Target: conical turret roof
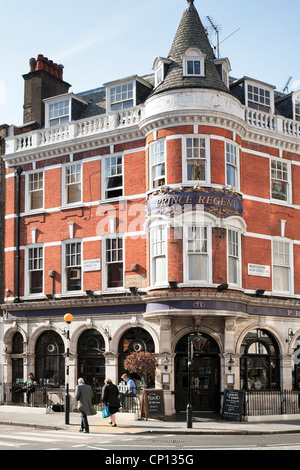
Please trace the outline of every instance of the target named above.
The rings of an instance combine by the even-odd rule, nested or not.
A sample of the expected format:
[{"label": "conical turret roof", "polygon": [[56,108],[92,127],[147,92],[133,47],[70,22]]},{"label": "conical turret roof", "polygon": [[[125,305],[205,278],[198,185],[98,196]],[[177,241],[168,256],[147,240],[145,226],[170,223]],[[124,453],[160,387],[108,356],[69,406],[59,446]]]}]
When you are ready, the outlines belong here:
[{"label": "conical turret roof", "polygon": [[[155,89],[154,94],[172,89],[181,88],[207,88],[230,92],[222,80],[214,62],[216,58],[198,13],[194,5],[194,0],[188,0],[188,5],[184,13],[176,34],[168,56],[173,61],[170,65],[163,82]],[[205,56],[205,76],[184,76],[183,69],[183,57],[189,48],[195,48],[200,50]]]}]

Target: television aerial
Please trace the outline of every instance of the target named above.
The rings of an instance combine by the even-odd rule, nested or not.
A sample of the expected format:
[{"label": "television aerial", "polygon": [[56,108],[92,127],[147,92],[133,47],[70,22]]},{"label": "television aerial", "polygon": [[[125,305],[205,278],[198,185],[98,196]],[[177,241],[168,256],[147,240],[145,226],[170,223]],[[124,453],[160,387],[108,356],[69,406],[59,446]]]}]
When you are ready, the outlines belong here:
[{"label": "television aerial", "polygon": [[289,87],[288,89],[291,80],[292,78],[292,76],[290,76],[284,88],[283,89],[283,93],[287,92],[288,95],[289,92]]},{"label": "television aerial", "polygon": [[213,46],[216,53],[216,57],[220,59],[220,45],[233,35],[238,31],[241,29],[239,28],[237,29],[224,39],[220,42],[220,33],[222,29],[222,25],[217,25],[216,23],[211,16],[206,16],[208,22],[206,26],[206,29],[208,36],[212,34],[211,33],[215,32],[216,33],[217,45]]}]

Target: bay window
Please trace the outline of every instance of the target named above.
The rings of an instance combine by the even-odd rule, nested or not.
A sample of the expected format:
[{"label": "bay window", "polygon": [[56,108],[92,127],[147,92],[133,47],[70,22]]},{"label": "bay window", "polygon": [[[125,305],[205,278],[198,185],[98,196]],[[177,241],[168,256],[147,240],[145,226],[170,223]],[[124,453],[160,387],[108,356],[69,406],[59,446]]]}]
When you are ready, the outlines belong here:
[{"label": "bay window", "polygon": [[207,137],[195,136],[189,136],[183,139],[184,144],[183,153],[185,157],[186,162],[184,166],[186,169],[186,174],[183,178],[188,182],[209,182],[208,167],[209,169],[209,141]]},{"label": "bay window", "polygon": [[166,165],[165,144],[165,140],[158,140],[160,141],[153,142],[150,146],[150,158],[151,172],[150,170],[151,178],[151,185],[153,189],[166,184]]},{"label": "bay window", "polygon": [[241,269],[240,265],[241,263],[241,254],[240,239],[240,235],[238,231],[228,229],[227,234],[227,248],[228,260],[227,264],[228,268],[228,280],[230,284],[240,285],[240,281]]},{"label": "bay window", "polygon": [[187,264],[185,271],[185,282],[201,281],[202,282],[209,282],[209,256],[211,251],[209,238],[210,231],[207,226],[192,226],[194,225],[186,227],[186,250],[185,257]]},{"label": "bay window", "polygon": [[151,262],[151,279],[152,285],[158,285],[167,283],[167,237],[166,230],[167,230],[165,226],[158,225],[158,226],[152,228],[150,234],[150,242],[151,250],[150,248]]}]

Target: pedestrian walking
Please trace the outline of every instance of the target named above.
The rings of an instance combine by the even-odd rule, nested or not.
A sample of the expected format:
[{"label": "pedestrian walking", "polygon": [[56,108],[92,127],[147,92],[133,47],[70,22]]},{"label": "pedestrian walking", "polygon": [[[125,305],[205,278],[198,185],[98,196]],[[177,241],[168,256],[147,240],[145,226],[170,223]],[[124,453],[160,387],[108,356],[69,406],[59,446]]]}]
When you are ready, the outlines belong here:
[{"label": "pedestrian walking", "polygon": [[37,383],[33,373],[30,373],[28,377],[28,379],[26,383],[26,390],[25,388],[27,402],[28,406],[30,405],[30,401],[31,395],[35,392]]},{"label": "pedestrian walking", "polygon": [[75,397],[78,403],[78,408],[81,414],[81,425],[80,432],[89,433],[89,425],[87,416],[95,415],[98,412],[94,409],[92,405],[93,391],[91,386],[86,384],[85,383],[83,378],[78,378],[78,384],[75,391]]},{"label": "pedestrian walking", "polygon": [[120,403],[118,395],[119,394],[118,387],[114,384],[113,384],[111,379],[107,378],[104,382],[105,384],[102,391],[102,402],[104,406],[108,406],[110,414],[111,414],[109,423],[112,427],[116,427],[117,426],[116,422],[116,418],[115,414],[119,411],[120,405]]}]

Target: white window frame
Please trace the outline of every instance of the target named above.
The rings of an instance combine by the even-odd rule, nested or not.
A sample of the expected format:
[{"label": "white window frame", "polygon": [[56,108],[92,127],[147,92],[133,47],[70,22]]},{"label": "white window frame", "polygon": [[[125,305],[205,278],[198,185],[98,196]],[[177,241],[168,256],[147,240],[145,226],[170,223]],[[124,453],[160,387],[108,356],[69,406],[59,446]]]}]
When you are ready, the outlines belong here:
[{"label": "white window frame", "polygon": [[[279,294],[294,294],[294,266],[293,259],[294,261],[293,254],[293,244],[291,240],[283,237],[274,237],[272,240],[272,292]],[[288,281],[289,285],[287,290],[276,289],[274,279],[274,269],[276,266],[288,269]],[[275,244],[279,244],[283,245],[288,248],[288,252],[289,264],[285,264],[285,262],[279,265],[277,257],[275,254]]]},{"label": "white window frame", "polygon": [[[121,152],[116,154],[111,154],[107,156],[105,156],[102,160],[102,199],[108,200],[110,201],[124,196],[124,156]],[[106,172],[106,165],[108,160],[117,159],[121,157],[122,163],[121,162],[122,170],[122,174],[121,172],[122,180],[122,186],[119,186],[115,188],[108,188],[107,185],[109,179],[114,177],[115,176],[120,176],[120,173],[119,175],[115,175],[111,174],[108,178]],[[121,190],[121,195],[112,197],[108,197],[106,196],[108,195],[106,194],[117,190]],[[109,168],[117,168],[120,166],[118,165],[111,166],[111,164]]]},{"label": "white window frame", "polygon": [[[188,49],[183,57],[183,74],[184,76],[195,77],[204,77],[205,75],[205,59],[206,55],[201,53],[200,49],[195,48],[191,48],[189,49]],[[189,68],[189,62],[192,62],[194,64],[199,62],[200,70],[199,74],[195,72],[195,66],[193,66],[193,71],[194,72],[190,73]]]},{"label": "white window frame", "polygon": [[[66,164],[62,166],[62,206],[66,206],[70,207],[75,206],[82,204],[83,192],[83,166],[81,161],[77,161],[79,162],[69,162]],[[72,184],[80,184],[80,200],[75,202],[68,202],[68,186]],[[80,172],[76,172],[76,174],[80,174],[80,181],[78,182],[72,183],[68,183],[67,180],[67,168],[72,166],[72,167],[76,166],[80,166]]]},{"label": "white window frame", "polygon": [[[136,106],[136,82],[134,79],[129,81],[123,81],[116,83],[114,83],[107,87],[107,101],[109,105],[109,111],[125,111],[132,108],[132,107]],[[132,85],[132,90],[128,90],[128,85]],[[130,103],[130,106],[126,105],[126,103]],[[120,91],[116,89],[121,88]]]},{"label": "white window frame", "polygon": [[[163,139],[159,139],[152,142],[149,146],[149,164],[150,168],[149,169],[150,183],[149,185],[151,189],[155,189],[160,187],[166,185],[167,179],[167,169],[166,146],[166,140],[164,137]],[[159,152],[155,151],[155,155],[162,154],[163,154],[163,160],[155,161],[153,164],[153,159],[154,153],[153,149],[158,145],[162,145],[163,147],[163,152],[159,151]],[[163,165],[164,167],[164,175],[160,177],[155,177],[154,170],[156,168]],[[161,185],[156,186],[154,181],[159,181],[160,179],[164,179],[164,183]]]},{"label": "white window frame", "polygon": [[[281,203],[289,203],[292,201],[291,174],[291,163],[287,160],[281,158],[277,158],[273,157],[271,158],[270,159],[270,197],[272,201],[272,202]],[[286,192],[286,199],[281,199],[273,197],[272,192],[272,181],[279,181],[277,182],[285,183],[287,187]],[[282,178],[278,177],[274,178],[272,176],[272,171],[274,171],[274,169],[272,169],[272,163],[276,163],[276,169],[275,171],[280,173],[283,170],[278,169],[278,165],[286,165],[286,169],[287,179]]]},{"label": "white window frame", "polygon": [[[229,286],[238,287],[242,287],[242,267],[241,265],[242,255],[241,232],[233,227],[228,227],[227,230],[227,278]],[[230,259],[234,259],[236,264],[237,270],[237,278],[235,283],[230,278]],[[234,234],[235,239],[234,241],[231,237],[230,233]],[[238,251],[236,254],[236,246]]]},{"label": "white window frame", "polygon": [[[250,108],[264,113],[268,113],[273,114],[274,112],[274,88],[263,83],[253,81],[245,80],[245,100],[246,106]],[[261,94],[261,91],[265,93],[265,92],[269,92],[269,97],[267,99],[264,94]],[[249,90],[248,86],[252,87],[252,91]],[[256,97],[262,97],[257,100],[255,98]],[[270,103],[266,103],[268,99],[270,100]]]},{"label": "white window frame", "polygon": [[[184,229],[183,234],[184,234],[183,243],[183,277],[184,283],[191,285],[195,285],[212,284],[212,225],[207,224],[203,224],[199,225],[191,222],[184,225]],[[196,255],[201,255],[206,258],[206,279],[190,279],[189,272],[190,274],[189,267],[190,256]],[[198,251],[189,251],[189,244],[190,241],[189,236],[189,228],[200,229],[201,231],[206,228],[206,252]]]},{"label": "white window frame", "polygon": [[[75,238],[70,239],[62,241],[62,290],[63,294],[78,294],[82,293],[83,283],[83,244],[81,239]],[[74,270],[80,267],[81,279],[81,288],[77,290],[67,290],[68,283],[67,282],[67,269],[74,266]],[[80,244],[80,248],[81,252],[80,251],[81,263],[79,264],[75,264],[67,265],[67,246],[72,244]],[[74,255],[74,256],[78,256],[78,253]]]},{"label": "white window frame", "polygon": [[[210,184],[211,180],[210,163],[210,137],[206,135],[196,134],[192,134],[186,135],[182,138],[182,152],[183,160],[182,164],[183,172],[183,181],[187,184],[205,183]],[[201,158],[201,155],[197,158],[193,157],[189,158],[188,151],[187,142],[188,144],[188,139],[199,139],[200,142],[203,138],[205,141],[205,158]],[[205,161],[205,179],[188,179],[188,161]],[[201,150],[201,144],[200,146],[200,152]]]},{"label": "white window frame", "polygon": [[155,87],[156,87],[161,83],[164,81],[164,65],[162,62],[161,65],[155,71]]},{"label": "white window frame", "polygon": [[[112,234],[106,236],[102,238],[102,258],[103,262],[102,273],[103,273],[102,280],[102,284],[103,290],[112,291],[123,291],[125,283],[125,238],[122,236]],[[112,264],[115,263],[123,263],[122,274],[122,286],[108,287],[108,265]],[[108,261],[107,240],[122,240],[122,260]],[[119,254],[119,248],[117,247],[116,249]]]},{"label": "white window frame", "polygon": [[[150,277],[152,286],[166,286],[168,283],[168,230],[167,225],[163,222],[158,222],[151,225],[150,230]],[[161,280],[157,281],[156,268],[156,262],[157,258],[163,260],[163,273]]]},{"label": "white window frame", "polygon": [[293,110],[294,120],[298,121],[299,123],[300,119],[300,92],[297,92],[293,94],[293,105],[294,103]]},{"label": "white window frame", "polygon": [[[228,140],[225,140],[225,179],[226,185],[234,188],[237,190],[241,189],[240,188],[240,147],[236,142]],[[235,184],[230,184],[232,183],[228,181],[228,171],[227,173],[228,167],[232,168],[234,172],[235,180]],[[228,154],[229,156],[234,155],[236,162],[228,161]],[[229,146],[235,149],[235,156],[231,151],[228,151],[228,146]]]},{"label": "white window frame", "polygon": [[[28,297],[44,297],[44,284],[45,280],[44,271],[44,264],[45,259],[44,248],[43,244],[30,244],[25,247],[25,283],[24,288],[25,296]],[[33,271],[42,271],[42,292],[38,293],[31,293],[30,290],[31,283],[30,282],[30,272],[32,272]],[[42,265],[43,263],[42,269],[29,269],[30,254],[30,250],[33,250],[31,249],[35,249],[39,250],[42,249]]]},{"label": "white window frame", "polygon": [[[33,170],[26,173],[25,184],[25,192],[26,196],[25,201],[25,211],[28,212],[39,212],[44,209],[45,189],[45,174],[43,170]],[[31,208],[31,194],[36,191],[42,191],[42,207],[34,209]],[[40,189],[31,191],[30,188],[30,181],[31,175],[35,175],[36,174],[42,175],[42,188]]]},{"label": "white window frame", "polygon": [[[67,124],[71,121],[71,103],[72,103],[70,95],[67,96],[61,95],[59,97],[49,100],[45,101],[45,127],[48,128],[60,127]],[[52,105],[53,106],[59,106],[60,103],[64,103],[68,102],[68,112],[60,115],[58,111],[58,116],[52,117],[50,115]],[[54,120],[58,120],[58,122],[54,122]]]}]

